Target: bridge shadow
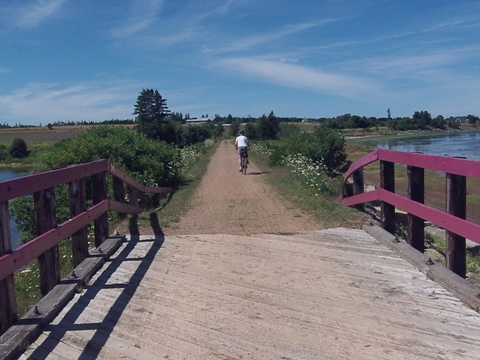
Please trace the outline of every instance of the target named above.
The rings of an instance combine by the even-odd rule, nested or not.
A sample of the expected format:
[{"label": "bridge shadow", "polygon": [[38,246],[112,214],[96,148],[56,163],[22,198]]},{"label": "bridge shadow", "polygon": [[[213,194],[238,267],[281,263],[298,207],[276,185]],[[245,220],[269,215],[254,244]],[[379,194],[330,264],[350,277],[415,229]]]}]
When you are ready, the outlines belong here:
[{"label": "bridge shadow", "polygon": [[[116,257],[108,261],[107,266],[99,277],[91,284],[86,286],[84,293],[79,298],[58,324],[50,324],[44,330],[51,332],[43,342],[41,346],[34,350],[31,355],[32,358],[44,358],[54,351],[68,331],[85,331],[94,332],[77,359],[84,360],[95,358],[99,356],[104,346],[107,342],[123,312],[136,292],[142,280],[162,246],[165,238],[164,234],[160,226],[156,212],[151,212],[150,217],[151,225],[155,235],[153,238],[141,240],[137,222],[138,216],[131,217],[129,221],[129,228],[131,236],[126,245]],[[92,301],[98,295],[100,291],[109,288],[123,289],[120,294],[108,311],[101,323],[76,324],[76,322]],[[126,283],[112,284],[109,280],[122,263],[129,261],[140,263],[131,278]],[[138,243],[151,242],[151,247],[142,259],[131,255]]]}]

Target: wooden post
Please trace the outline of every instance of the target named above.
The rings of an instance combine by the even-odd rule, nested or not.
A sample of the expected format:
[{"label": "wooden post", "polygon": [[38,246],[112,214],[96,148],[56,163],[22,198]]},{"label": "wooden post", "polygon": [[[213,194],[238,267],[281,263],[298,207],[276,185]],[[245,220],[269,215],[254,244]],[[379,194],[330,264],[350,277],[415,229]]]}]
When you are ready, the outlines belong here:
[{"label": "wooden post", "polygon": [[137,206],[138,208],[139,204],[139,196],[138,191],[136,188],[128,186],[129,200],[130,205]]},{"label": "wooden post", "polygon": [[[92,176],[92,193],[93,203],[97,204],[101,202],[107,198],[107,190],[105,173],[100,173]],[[105,240],[108,236],[108,213],[106,213],[94,220],[95,246],[97,247],[101,245]]]},{"label": "wooden post", "polygon": [[[0,335],[2,335],[10,326],[16,322],[18,318],[14,279],[14,274],[12,274],[0,282]],[[8,202],[0,203],[0,256],[11,253],[12,249],[11,242],[11,234]]]},{"label": "wooden post", "polygon": [[[364,193],[364,185],[363,168],[361,168],[353,173],[352,175],[353,181],[353,193],[354,195],[358,195]],[[355,205],[355,208],[358,210],[364,211],[365,205],[366,204],[363,203]]]},{"label": "wooden post", "polygon": [[[76,180],[69,183],[69,198],[70,214],[72,218],[80,214],[86,210],[86,199],[85,182],[84,178],[79,180]],[[72,235],[72,243],[73,265],[74,268],[82,262],[88,255],[88,228],[84,227]]]},{"label": "wooden post", "polygon": [[[122,180],[119,179],[115,177],[112,177],[112,181],[114,194],[114,199],[119,202],[125,203],[125,188]],[[118,218],[119,222],[127,218],[127,214],[125,213],[117,213]]]},{"label": "wooden post", "polygon": [[[466,177],[447,173],[446,176],[446,194],[447,192],[446,212],[462,219],[466,219]],[[466,276],[466,241],[465,237],[460,236],[449,231],[446,231],[446,262],[447,268],[463,278]]]},{"label": "wooden post", "polygon": [[[408,186],[408,195],[410,199],[419,203],[424,204],[424,170],[425,169],[413,166],[407,166]],[[408,243],[417,250],[423,253],[424,251],[425,234],[424,227],[424,220],[411,214],[407,214],[407,231]]]},{"label": "wooden post", "polygon": [[[56,213],[55,192],[53,188],[34,193],[34,207],[36,230],[36,235],[38,236],[56,227]],[[42,295],[46,295],[60,280],[60,271],[59,252],[58,245],[55,246],[38,257],[40,274],[40,289]]]},{"label": "wooden post", "polygon": [[[387,191],[395,193],[395,182],[394,163],[386,161],[380,161],[380,187]],[[396,227],[395,216],[395,207],[392,205],[382,201],[381,204],[381,217],[382,227],[391,234],[395,234]]]}]

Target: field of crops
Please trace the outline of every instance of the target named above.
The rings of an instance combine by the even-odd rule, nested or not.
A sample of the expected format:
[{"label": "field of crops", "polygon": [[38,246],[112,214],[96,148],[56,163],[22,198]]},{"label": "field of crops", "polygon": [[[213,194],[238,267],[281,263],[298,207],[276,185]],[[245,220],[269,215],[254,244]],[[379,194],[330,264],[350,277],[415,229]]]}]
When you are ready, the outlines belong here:
[{"label": "field of crops", "polygon": [[[87,131],[87,130],[96,125],[74,125],[68,126],[56,126],[51,129],[44,127],[16,128],[12,128],[0,129],[0,145],[4,145],[8,148],[12,143],[15,138],[23,138],[29,147],[42,144],[43,145],[51,145],[63,139],[73,137]],[[133,125],[111,125],[114,126],[126,126],[130,127]]]}]

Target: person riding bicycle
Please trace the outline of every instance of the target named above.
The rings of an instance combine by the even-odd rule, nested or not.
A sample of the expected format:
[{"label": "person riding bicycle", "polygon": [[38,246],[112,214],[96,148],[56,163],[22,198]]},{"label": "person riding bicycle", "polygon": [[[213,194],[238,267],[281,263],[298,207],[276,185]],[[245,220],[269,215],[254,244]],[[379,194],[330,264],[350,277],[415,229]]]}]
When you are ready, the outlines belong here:
[{"label": "person riding bicycle", "polygon": [[[243,171],[242,170],[241,162],[242,160],[242,156],[245,152],[247,157],[248,157],[248,150],[250,150],[250,146],[248,138],[244,135],[244,131],[242,130],[241,130],[235,140],[235,147],[238,152],[239,156],[239,163],[240,167],[239,172]],[[247,162],[248,164],[248,159]]]}]

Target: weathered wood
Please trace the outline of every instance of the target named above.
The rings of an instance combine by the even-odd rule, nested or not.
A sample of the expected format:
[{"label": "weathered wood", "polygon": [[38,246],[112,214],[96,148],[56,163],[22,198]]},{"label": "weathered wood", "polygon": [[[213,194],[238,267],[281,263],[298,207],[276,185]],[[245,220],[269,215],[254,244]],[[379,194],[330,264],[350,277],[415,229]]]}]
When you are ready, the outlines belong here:
[{"label": "weathered wood", "polygon": [[128,185],[127,186],[129,197],[129,201],[130,205],[137,206],[139,206],[139,191],[135,188]]},{"label": "weathered wood", "polygon": [[[446,191],[447,195],[446,199],[446,211],[451,214],[462,219],[466,219],[466,177],[447,173],[446,176]],[[449,231],[446,232],[446,240],[447,244],[446,249],[446,260],[447,268],[463,278],[466,276],[466,238]]]},{"label": "weathered wood", "polygon": [[[123,181],[115,177],[112,177],[112,181],[114,196],[114,198],[116,201],[124,203],[125,201],[125,187]],[[120,221],[126,219],[127,215],[126,213],[117,213],[118,219]]]},{"label": "weathered wood", "polygon": [[[0,335],[4,333],[17,319],[17,305],[15,293],[14,278],[13,274],[0,282]],[[0,205],[0,256],[12,252],[10,222],[8,202],[2,202]]]},{"label": "weathered wood", "polygon": [[[394,163],[386,161],[380,161],[380,187],[395,194],[395,178]],[[392,205],[382,201],[381,204],[381,219],[382,227],[387,231],[392,234],[394,234],[396,229],[395,211],[395,207]]]},{"label": "weathered wood", "polygon": [[[34,203],[35,223],[36,235],[38,236],[56,227],[56,213],[55,190],[51,188],[38,192],[34,192]],[[57,245],[47,251],[38,257],[40,274],[40,289],[42,295],[46,295],[60,280],[60,273],[59,250]]]},{"label": "weathered wood", "polygon": [[[356,195],[364,193],[364,183],[363,168],[361,168],[353,173],[352,175],[353,181],[353,191],[354,195]],[[365,207],[365,203],[362,203],[354,206],[358,210],[363,211]]]},{"label": "weathered wood", "polygon": [[[240,236],[228,235],[188,235],[162,238],[144,237],[129,240],[108,267],[93,277],[88,287],[67,306],[26,353],[25,357],[40,358],[46,354],[66,354],[69,345],[74,354],[81,350],[82,358],[177,359],[353,359],[357,360],[384,359],[395,360],[438,359],[476,359],[480,351],[480,316],[463,304],[448,291],[431,281],[396,254],[362,231],[353,229],[328,229],[289,236],[273,235]],[[418,256],[424,256],[404,242],[403,244]]]},{"label": "weathered wood", "polygon": [[[72,218],[86,210],[86,202],[85,179],[79,179],[69,183],[69,196],[70,214]],[[74,267],[81,263],[88,255],[88,227],[84,227],[72,235],[72,244],[73,266]]]},{"label": "weathered wood", "polygon": [[424,254],[417,251],[405,242],[399,241],[393,236],[377,226],[371,226],[367,225],[362,228],[365,231],[389,248],[393,250],[403,258],[424,274],[430,279],[434,281],[449,291],[468,306],[478,312],[480,312],[480,288],[461,277],[440,264],[434,262]]},{"label": "weathered wood", "polygon": [[70,275],[65,278],[34,306],[14,325],[7,330],[0,338],[0,359],[4,360],[17,359],[20,354],[24,352],[25,348],[37,338],[41,332],[43,327],[52,321],[72,298],[77,293],[84,287],[86,282],[105,264],[106,260],[116,252],[126,238],[122,237],[113,237],[105,240],[100,246],[92,255],[88,257],[78,266],[74,270]]},{"label": "weathered wood", "polygon": [[[425,169],[413,166],[407,166],[408,188],[408,195],[410,199],[422,204],[424,204],[424,170]],[[407,235],[408,243],[420,252],[424,252],[424,242],[425,237],[424,226],[424,220],[421,218],[411,214],[407,214]]]},{"label": "weathered wood", "polygon": [[[107,199],[107,193],[106,178],[105,173],[100,173],[92,176],[92,191],[93,203],[97,204],[106,199]],[[94,220],[95,247],[98,247],[108,236],[108,214],[106,213]]]}]

